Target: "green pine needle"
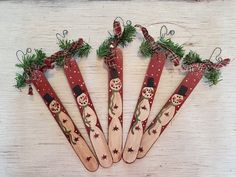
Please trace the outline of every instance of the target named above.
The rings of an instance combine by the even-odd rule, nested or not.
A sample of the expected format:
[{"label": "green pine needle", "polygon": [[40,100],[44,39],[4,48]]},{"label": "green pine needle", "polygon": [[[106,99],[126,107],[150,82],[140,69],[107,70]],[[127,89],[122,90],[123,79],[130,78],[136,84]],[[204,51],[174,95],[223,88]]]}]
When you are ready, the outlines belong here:
[{"label": "green pine needle", "polygon": [[220,70],[215,69],[211,68],[213,69],[209,69],[205,71],[204,76],[207,80],[207,82],[211,85],[215,85],[217,84],[221,81],[220,76],[221,78],[221,74]]},{"label": "green pine needle", "polygon": [[[73,51],[72,56],[85,57],[83,56],[87,57],[89,55],[91,48],[91,46],[87,43],[85,43],[77,49]],[[58,44],[60,49],[62,50],[66,50],[70,48],[73,41],[74,40],[62,39],[60,40],[59,40]],[[62,67],[63,66],[65,61],[64,57],[61,57],[56,59],[56,65],[60,67]]]},{"label": "green pine needle", "polygon": [[35,53],[31,55],[29,54],[22,57],[22,63],[20,63],[16,64],[16,66],[25,70],[29,69],[32,65],[43,65],[45,57],[46,57],[46,54],[40,49],[35,49]]},{"label": "green pine needle", "polygon": [[108,38],[110,39],[107,39],[104,41],[103,42],[99,47],[97,50],[97,53],[98,57],[102,58],[108,55],[110,50],[110,42],[112,38]]},{"label": "green pine needle", "polygon": [[25,87],[26,83],[26,76],[23,74],[16,73],[16,78],[15,76],[16,83],[15,87],[19,89]]},{"label": "green pine needle", "polygon": [[143,40],[139,48],[139,53],[145,57],[150,57],[152,54],[152,50],[150,45],[147,41]]},{"label": "green pine needle", "polygon": [[184,60],[182,60],[184,65],[190,65],[194,63],[201,63],[202,61],[202,60],[199,55],[199,54],[196,53],[192,51],[191,51],[182,59]]},{"label": "green pine needle", "polygon": [[122,47],[126,47],[128,44],[128,43],[132,42],[136,35],[136,28],[130,24],[128,24],[124,26],[124,29],[122,35],[120,39],[120,44]]},{"label": "green pine needle", "polygon": [[[205,70],[204,75],[205,78],[210,85],[211,87],[211,85],[215,85],[219,83],[221,81],[220,76],[221,78],[221,74],[220,70],[219,70],[212,68],[210,69]],[[186,65],[190,65],[196,63],[201,63],[203,62],[200,56],[196,53],[192,51],[190,51],[183,59],[183,64]]]},{"label": "green pine needle", "polygon": [[87,57],[89,54],[92,48],[88,43],[84,43],[83,46],[80,47],[76,52],[78,57]]},{"label": "green pine needle", "polygon": [[71,45],[71,44],[73,41],[65,39],[60,39],[62,40],[59,40],[58,44],[61,50],[65,50],[69,48]]},{"label": "green pine needle", "polygon": [[28,76],[26,72],[28,70],[34,65],[41,66],[44,64],[44,59],[46,58],[46,54],[40,49],[35,49],[35,53],[33,54],[28,54],[23,56],[21,61],[23,62],[21,63],[16,64],[17,67],[22,69],[24,70],[22,74],[17,73],[15,78],[16,82],[16,83],[15,87],[20,89],[26,85],[26,81],[28,78]]},{"label": "green pine needle", "polygon": [[162,38],[157,42],[160,44],[161,44],[170,49],[177,55],[181,58],[184,56],[185,52],[185,49],[184,51],[183,46],[173,42],[171,39],[166,39]]},{"label": "green pine needle", "polygon": [[[119,45],[123,47],[125,47],[129,44],[128,43],[132,42],[135,37],[136,33],[136,31],[135,27],[130,24],[126,24],[124,27],[124,29],[122,34],[119,40]],[[110,34],[109,38],[104,41],[103,42],[99,47],[97,50],[97,53],[98,57],[102,58],[108,55],[109,55],[110,49],[110,44],[112,40],[114,40],[115,37],[112,34],[108,33]]]}]

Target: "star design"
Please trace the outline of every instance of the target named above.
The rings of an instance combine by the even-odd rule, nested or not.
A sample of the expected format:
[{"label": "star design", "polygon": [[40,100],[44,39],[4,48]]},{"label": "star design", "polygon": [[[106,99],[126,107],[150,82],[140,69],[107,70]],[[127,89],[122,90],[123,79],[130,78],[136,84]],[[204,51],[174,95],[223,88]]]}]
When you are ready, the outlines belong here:
[{"label": "star design", "polygon": [[154,134],[158,133],[157,132],[156,129],[152,130],[153,135]]},{"label": "star design", "polygon": [[119,108],[118,107],[115,103],[114,108],[115,109]]},{"label": "star design", "polygon": [[116,131],[120,129],[115,125],[115,127],[113,127],[113,131]]},{"label": "star design", "polygon": [[99,134],[95,133],[94,136],[94,138],[98,138],[99,136]]},{"label": "star design", "polygon": [[87,161],[91,161],[89,160],[93,157],[90,156],[86,158]]},{"label": "star design", "polygon": [[146,106],[145,105],[141,107],[141,109],[146,110],[147,110]]},{"label": "star design", "polygon": [[80,139],[77,137],[73,139],[75,140],[73,141],[77,141],[76,142]]},{"label": "star design", "polygon": [[139,128],[141,127],[137,126],[136,125],[135,130],[139,130],[138,131],[141,129]]},{"label": "star design", "polygon": [[143,147],[140,147],[139,150],[139,152],[143,152]]},{"label": "star design", "polygon": [[166,116],[169,116],[169,112],[163,114]]},{"label": "star design", "polygon": [[113,151],[114,154],[117,154],[118,152],[117,148],[116,150],[115,148]]},{"label": "star design", "polygon": [[133,152],[134,151],[131,146],[129,149],[128,147],[128,152]]},{"label": "star design", "polygon": [[103,160],[107,159],[107,157],[108,156],[104,155],[102,157]]},{"label": "star design", "polygon": [[63,123],[67,122],[67,120],[63,119]]}]

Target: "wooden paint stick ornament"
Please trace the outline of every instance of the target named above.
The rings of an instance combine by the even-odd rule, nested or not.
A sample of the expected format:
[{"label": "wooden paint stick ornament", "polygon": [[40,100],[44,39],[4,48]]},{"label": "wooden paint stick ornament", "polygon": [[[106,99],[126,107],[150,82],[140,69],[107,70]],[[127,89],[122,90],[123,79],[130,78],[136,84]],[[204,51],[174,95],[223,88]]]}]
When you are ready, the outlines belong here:
[{"label": "wooden paint stick ornament", "polygon": [[100,46],[97,51],[97,55],[102,58],[104,58],[104,63],[106,64],[108,71],[108,144],[112,154],[113,162],[117,162],[120,161],[122,155],[123,139],[123,57],[122,52],[119,46],[124,47],[134,39],[136,32],[135,26],[132,26],[131,21],[123,22],[123,31],[119,21],[117,20],[120,19],[123,21],[119,16],[113,21],[113,35],[110,34],[110,37],[103,42]]},{"label": "wooden paint stick ornament", "polygon": [[204,77],[207,79],[210,84],[216,85],[219,81],[220,69],[225,66],[230,62],[230,59],[225,59],[219,58],[215,64],[210,59],[206,60],[202,60],[199,55],[191,51],[184,57],[182,68],[188,73],[174,92],[170,97],[164,106],[151,123],[146,129],[143,135],[137,158],[143,158],[158,139],[165,129],[169,124],[176,114],[180,109],[183,104],[190,95],[201,79]]},{"label": "wooden paint stick ornament", "polygon": [[[135,161],[138,153],[140,144],[151,109],[154,98],[158,85],[161,75],[163,68],[167,59],[169,59],[175,66],[179,65],[179,61],[183,56],[184,52],[182,47],[177,44],[173,43],[170,39],[165,39],[165,35],[169,34],[173,35],[174,31],[172,30],[168,33],[166,26],[163,26],[160,31],[160,39],[156,42],[153,37],[149,35],[147,29],[137,24],[136,27],[140,27],[142,32],[144,36],[145,41],[143,41],[140,47],[140,53],[146,56],[150,56],[151,58],[145,76],[136,107],[134,113],[126,141],[123,153],[123,160],[127,163],[131,163]],[[162,33],[164,28],[165,32],[166,33]]]},{"label": "wooden paint stick ornament", "polygon": [[[32,83],[35,87],[38,92],[43,99],[46,105],[59,126],[71,145],[74,150],[87,170],[92,172],[97,170],[99,165],[98,164],[96,157],[95,157],[87,144],[76,126],[68,113],[57,96],[44,74],[47,69],[52,68],[52,66],[48,66],[44,64],[44,60],[46,57],[45,53],[40,50],[35,50],[35,54],[30,55],[28,49],[28,53],[24,54],[22,51],[17,51],[17,58],[21,62],[15,66],[23,69],[25,71],[21,74],[17,74],[16,80],[17,82],[16,87],[21,88],[28,84]],[[23,54],[22,60],[19,59],[18,54],[20,52],[22,52]],[[31,85],[30,85],[29,90],[29,95],[33,94]]]},{"label": "wooden paint stick ornament", "polygon": [[74,42],[70,40],[64,39],[68,31],[64,30],[62,35],[58,34],[56,35],[59,41],[59,46],[61,50],[55,54],[47,58],[45,62],[50,64],[57,63],[58,65],[63,67],[65,75],[69,84],[78,107],[88,134],[95,153],[99,162],[102,167],[109,167],[113,164],[111,153],[106,140],[101,126],[97,115],[88,91],[79,68],[75,59],[75,57],[79,57],[88,56],[91,47],[86,43],[81,38]]}]

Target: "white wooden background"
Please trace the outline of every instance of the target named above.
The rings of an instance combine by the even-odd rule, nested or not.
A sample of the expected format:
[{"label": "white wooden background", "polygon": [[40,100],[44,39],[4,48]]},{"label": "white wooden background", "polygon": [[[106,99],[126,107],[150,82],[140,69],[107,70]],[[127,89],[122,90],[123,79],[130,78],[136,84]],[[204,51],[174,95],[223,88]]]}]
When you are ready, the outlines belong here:
[{"label": "white wooden background", "polygon": [[[48,55],[57,50],[55,34],[65,29],[69,30],[69,38],[74,39],[82,37],[90,43],[94,49],[87,59],[83,59],[78,62],[105,132],[107,134],[107,73],[103,66],[103,62],[96,57],[95,50],[107,35],[107,31],[112,29],[113,19],[118,16],[149,27],[150,33],[158,38],[161,22],[168,22],[167,27],[175,29],[176,34],[173,40],[180,43],[184,43],[187,50],[191,49],[200,53],[203,58],[208,58],[211,52],[215,47],[220,46],[223,50],[222,56],[236,58],[236,1],[159,1],[155,2],[119,1],[110,2],[102,1],[85,1],[81,2],[73,0],[67,1],[38,1],[0,1],[0,8],[0,143],[0,177],[25,177],[80,176],[122,176],[135,177],[139,176],[154,177],[231,177],[236,176],[236,66],[235,61],[223,71],[223,81],[216,86],[210,88],[206,83],[201,82],[168,128],[146,157],[130,165],[121,162],[108,169],[99,168],[98,172],[92,173],[86,171],[69,145],[38,94],[36,93],[31,97],[27,95],[27,88],[20,92],[13,87],[16,69],[14,65],[17,61],[15,55],[16,50],[29,48],[44,48]],[[125,139],[146,69],[149,60],[140,57],[137,53],[141,35],[124,50],[124,129]],[[49,80],[85,137],[87,138],[81,118],[61,68],[47,73]],[[155,116],[178,84],[184,76],[168,64],[163,73],[150,118],[151,119]]]}]

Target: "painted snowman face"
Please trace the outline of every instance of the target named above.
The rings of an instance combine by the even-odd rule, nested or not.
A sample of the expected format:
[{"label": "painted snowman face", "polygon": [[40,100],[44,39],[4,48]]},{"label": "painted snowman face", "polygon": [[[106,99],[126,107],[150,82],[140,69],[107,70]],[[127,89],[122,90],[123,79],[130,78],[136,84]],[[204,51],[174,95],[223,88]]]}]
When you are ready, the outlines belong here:
[{"label": "painted snowman face", "polygon": [[118,78],[114,78],[116,79],[112,79],[110,82],[110,87],[112,90],[119,91],[121,89],[122,85],[121,80]]},{"label": "painted snowman face", "polygon": [[86,94],[84,93],[83,93],[77,97],[77,100],[80,106],[86,106],[88,103],[88,98]]},{"label": "painted snowman face", "polygon": [[152,97],[154,93],[154,91],[153,87],[144,87],[142,91],[142,96],[148,99]]},{"label": "painted snowman face", "polygon": [[49,109],[54,113],[56,114],[60,112],[61,110],[60,104],[56,101],[54,99],[49,105]]},{"label": "painted snowman face", "polygon": [[172,102],[174,106],[180,105],[183,101],[184,97],[183,96],[178,94],[174,94],[171,99],[171,103]]}]

